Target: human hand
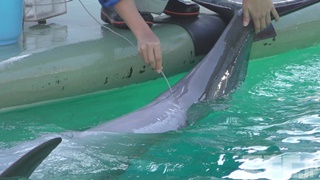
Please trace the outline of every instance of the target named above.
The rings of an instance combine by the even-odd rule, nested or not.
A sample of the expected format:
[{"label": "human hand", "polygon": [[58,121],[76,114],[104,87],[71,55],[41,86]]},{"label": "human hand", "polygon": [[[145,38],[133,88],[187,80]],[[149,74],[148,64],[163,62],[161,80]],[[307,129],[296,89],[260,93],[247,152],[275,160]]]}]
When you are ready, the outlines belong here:
[{"label": "human hand", "polygon": [[162,70],[162,52],[160,44],[160,41],[156,35],[151,31],[148,32],[150,33],[146,33],[139,37],[137,37],[138,43],[138,51],[140,55],[146,64],[150,64],[153,69],[157,72],[160,73]]},{"label": "human hand", "polygon": [[122,0],[115,5],[115,9],[131,30],[135,36],[137,40],[137,49],[139,54],[142,58],[146,64],[150,64],[155,71],[159,73],[162,71],[162,49],[161,51],[160,41],[150,28],[145,22],[139,13],[137,9],[133,0]]},{"label": "human hand", "polygon": [[261,31],[267,27],[271,22],[271,13],[274,17],[275,21],[278,21],[279,17],[279,16],[273,4],[272,0],[243,0],[242,6],[243,8],[243,25],[246,26],[250,23],[250,18],[252,18],[254,24],[255,32],[257,33]]}]

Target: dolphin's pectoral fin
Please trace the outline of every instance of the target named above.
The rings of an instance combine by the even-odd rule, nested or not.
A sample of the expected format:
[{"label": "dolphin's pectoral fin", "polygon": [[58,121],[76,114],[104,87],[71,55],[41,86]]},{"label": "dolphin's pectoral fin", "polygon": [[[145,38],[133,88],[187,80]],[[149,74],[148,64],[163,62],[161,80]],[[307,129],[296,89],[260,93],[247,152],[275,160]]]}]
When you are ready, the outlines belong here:
[{"label": "dolphin's pectoral fin", "polygon": [[277,34],[273,25],[271,23],[267,28],[262,31],[258,33],[254,36],[254,41],[258,41],[271,38],[274,38]]},{"label": "dolphin's pectoral fin", "polygon": [[62,140],[61,138],[55,138],[41,144],[34,148],[26,154],[24,155],[14,163],[0,175],[0,179],[5,178],[18,177],[22,177],[29,178],[29,177],[42,161],[60,144]]}]

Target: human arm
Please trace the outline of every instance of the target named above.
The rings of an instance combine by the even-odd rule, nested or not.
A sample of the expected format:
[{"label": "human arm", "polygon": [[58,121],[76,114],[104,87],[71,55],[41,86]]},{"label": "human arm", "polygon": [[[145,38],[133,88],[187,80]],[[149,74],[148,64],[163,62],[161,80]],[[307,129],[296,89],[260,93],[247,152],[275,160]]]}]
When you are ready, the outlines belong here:
[{"label": "human arm", "polygon": [[153,69],[160,73],[162,70],[162,53],[160,41],[156,35],[152,31],[148,25],[145,22],[139,13],[135,5],[133,0],[121,0],[115,4],[114,8],[124,21],[133,33],[138,41],[137,46],[138,51],[144,62],[151,65]]},{"label": "human arm", "polygon": [[271,13],[276,21],[278,21],[279,17],[279,16],[273,4],[272,0],[243,0],[242,7],[243,5],[243,25],[246,26],[249,24],[251,18],[252,18],[254,24],[256,34],[257,33],[266,28],[271,22]]}]

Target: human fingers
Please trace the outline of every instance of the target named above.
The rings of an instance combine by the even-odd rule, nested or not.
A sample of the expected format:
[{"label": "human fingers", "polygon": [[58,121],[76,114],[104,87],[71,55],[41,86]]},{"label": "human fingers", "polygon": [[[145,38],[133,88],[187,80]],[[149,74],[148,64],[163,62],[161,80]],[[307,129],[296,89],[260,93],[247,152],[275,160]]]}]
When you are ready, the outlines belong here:
[{"label": "human fingers", "polygon": [[266,25],[268,26],[271,22],[271,15],[269,13],[265,18]]},{"label": "human fingers", "polygon": [[266,17],[261,17],[260,20],[260,31],[261,31],[265,29],[267,24],[266,21]]},{"label": "human fingers", "polygon": [[147,57],[150,64],[153,69],[156,70],[156,65],[154,51],[154,47],[153,45],[149,45],[147,51]]},{"label": "human fingers", "polygon": [[260,32],[261,25],[260,20],[260,18],[256,17],[257,18],[253,18],[254,28],[255,28],[255,32],[258,33]]},{"label": "human fingers", "polygon": [[161,72],[163,67],[162,66],[162,51],[160,45],[159,45],[155,47],[154,52],[156,65],[156,69],[155,70],[159,73]]},{"label": "human fingers", "polygon": [[243,26],[248,26],[248,25],[250,21],[250,16],[249,9],[245,7],[243,7]]},{"label": "human fingers", "polygon": [[147,46],[144,44],[140,46],[138,46],[138,50],[139,54],[142,58],[146,64],[150,64],[148,57]]},{"label": "human fingers", "polygon": [[276,22],[277,21],[279,20],[279,15],[275,8],[273,7],[271,11],[271,13],[273,16]]}]

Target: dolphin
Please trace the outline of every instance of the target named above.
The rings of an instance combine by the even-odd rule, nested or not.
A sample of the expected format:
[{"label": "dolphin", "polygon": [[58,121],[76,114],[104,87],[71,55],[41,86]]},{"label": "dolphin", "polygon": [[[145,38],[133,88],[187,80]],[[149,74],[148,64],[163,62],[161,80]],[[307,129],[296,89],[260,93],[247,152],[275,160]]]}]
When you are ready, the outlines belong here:
[{"label": "dolphin", "polygon": [[14,179],[29,178],[30,176],[33,172],[49,154],[61,143],[62,139],[58,137],[47,141],[37,146],[24,155],[15,162],[8,168],[0,174],[0,179]]},{"label": "dolphin", "polygon": [[[243,27],[242,22],[242,10],[236,11],[229,9],[224,9],[228,13],[234,13],[233,17],[214,46],[204,58],[188,73],[177,83],[172,87],[172,91],[167,90],[155,99],[149,104],[136,111],[112,120],[90,129],[88,131],[103,131],[125,133],[161,133],[180,129],[187,125],[187,111],[192,105],[202,101],[215,99],[228,94],[238,86],[239,82],[243,82],[246,72],[249,57],[254,35],[252,26],[247,27]],[[217,6],[215,3],[211,6]]]},{"label": "dolphin", "polygon": [[[232,0],[193,0],[197,3],[207,8],[216,12],[226,19],[230,21],[220,37],[208,54],[184,77],[172,87],[172,92],[168,90],[156,98],[149,104],[133,112],[128,114],[104,123],[87,131],[102,131],[122,133],[161,133],[180,129],[188,125],[187,114],[189,108],[199,102],[217,99],[226,96],[236,89],[245,80],[251,48],[255,35],[252,24],[246,27],[242,26],[242,6],[240,2]],[[319,0],[291,0],[289,1],[282,1],[275,3],[276,8],[280,16],[285,15],[289,13],[319,2]],[[273,37],[277,34],[271,24],[267,30],[257,34],[255,40]]]}]

